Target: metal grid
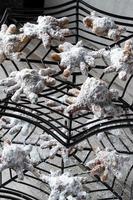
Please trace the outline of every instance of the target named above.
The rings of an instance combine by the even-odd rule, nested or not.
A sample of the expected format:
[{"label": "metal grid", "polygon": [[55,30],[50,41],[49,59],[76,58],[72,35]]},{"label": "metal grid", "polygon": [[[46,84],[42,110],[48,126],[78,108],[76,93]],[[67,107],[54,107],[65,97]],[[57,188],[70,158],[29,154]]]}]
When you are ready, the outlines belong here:
[{"label": "metal grid", "polygon": [[[96,146],[100,146],[101,148],[108,147],[115,149],[118,153],[127,154],[132,158],[133,150],[133,139],[132,135],[133,117],[133,109],[132,94],[131,90],[133,81],[131,75],[124,83],[118,80],[118,75],[114,73],[110,75],[104,74],[103,71],[107,64],[105,60],[99,61],[95,69],[90,69],[88,76],[93,76],[98,77],[108,82],[108,88],[114,87],[120,89],[120,95],[119,100],[113,103],[124,107],[125,113],[118,118],[108,118],[108,122],[106,119],[92,121],[91,124],[87,121],[92,118],[92,113],[88,112],[75,117],[69,117],[50,108],[45,105],[46,100],[51,99],[58,102],[57,97],[55,100],[52,96],[60,97],[67,93],[67,91],[73,87],[77,88],[82,84],[85,79],[80,72],[74,72],[69,81],[63,81],[59,67],[59,63],[51,61],[50,56],[51,52],[58,52],[58,48],[56,46],[52,46],[47,50],[44,49],[40,40],[35,39],[28,42],[22,50],[26,54],[19,63],[7,59],[1,66],[2,77],[7,77],[11,71],[20,70],[23,68],[33,68],[37,69],[42,68],[46,65],[57,68],[58,73],[54,76],[57,82],[55,87],[45,89],[39,96],[39,102],[35,105],[31,105],[29,101],[24,97],[22,97],[18,104],[11,101],[10,96],[6,97],[2,93],[2,98],[0,102],[0,112],[1,116],[9,116],[22,119],[32,124],[32,129],[29,134],[25,137],[23,142],[19,132],[15,136],[10,136],[7,131],[1,130],[1,135],[0,140],[2,144],[5,138],[10,138],[13,143],[22,144],[31,144],[38,147],[37,133],[43,133],[45,132],[51,135],[67,148],[81,142],[85,147],[83,152],[75,152],[70,156],[76,161],[66,166],[65,166],[61,157],[57,154],[56,159],[52,160],[48,159],[41,160],[39,164],[35,167],[46,174],[50,173],[48,169],[60,170],[63,172],[69,170],[75,175],[77,174],[88,177],[88,183],[84,185],[86,191],[90,193],[92,200],[109,200],[113,199],[128,200],[132,199],[131,195],[132,185],[132,162],[125,170],[123,179],[120,181],[114,177],[110,177],[108,181],[103,184],[97,176],[93,177],[87,171],[85,167],[85,163],[94,157],[94,150]],[[120,47],[125,41],[133,36],[133,27],[132,22],[133,18],[119,16],[104,12],[89,5],[83,1],[79,0],[80,1],[73,1],[58,6],[47,8],[44,10],[21,10],[7,9],[3,16],[1,23],[15,23],[18,27],[21,26],[28,21],[34,22],[38,15],[48,14],[57,17],[67,16],[70,20],[70,28],[72,32],[71,36],[67,37],[67,41],[74,43],[82,39],[86,45],[86,48],[93,50],[105,47],[110,48],[117,45],[109,39],[104,37],[98,37],[84,28],[81,20],[94,9],[100,16],[104,15],[111,16],[117,23],[127,27],[127,32],[121,36],[121,40],[117,43]],[[25,172],[25,180],[22,182],[17,182],[17,177],[12,170],[7,170],[1,174],[0,199],[4,199],[36,200],[47,199],[50,191],[48,186],[37,179],[27,172]],[[122,133],[118,139],[111,134],[111,130],[118,130]],[[96,135],[101,132],[105,135],[103,140],[98,141]],[[24,113],[25,117],[14,114],[13,111]],[[62,127],[67,129],[69,133],[65,134],[62,131]],[[87,125],[89,125],[90,129],[86,129]],[[33,115],[32,111],[37,111]],[[6,178],[4,177],[4,173],[6,173]]]}]

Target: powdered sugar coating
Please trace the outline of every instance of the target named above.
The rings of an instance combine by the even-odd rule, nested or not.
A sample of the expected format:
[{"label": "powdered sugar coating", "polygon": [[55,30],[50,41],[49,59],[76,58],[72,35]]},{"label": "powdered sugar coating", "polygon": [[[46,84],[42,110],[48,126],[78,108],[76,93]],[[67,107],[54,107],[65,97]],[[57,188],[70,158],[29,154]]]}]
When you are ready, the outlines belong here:
[{"label": "powdered sugar coating", "polygon": [[24,34],[32,38],[36,38],[41,39],[45,48],[48,48],[51,44],[53,40],[60,42],[65,40],[65,36],[69,35],[70,33],[69,29],[67,28],[66,28],[69,22],[69,20],[67,17],[63,17],[59,19],[54,18],[56,17],[48,16],[39,16],[37,20],[37,24],[33,24],[28,22],[29,23],[24,24],[24,25],[20,30],[24,32]]},{"label": "powdered sugar coating", "polygon": [[[125,43],[124,48],[122,48],[118,47],[110,50],[106,56],[108,57],[106,58],[109,58],[111,63],[109,67],[107,67],[104,71],[105,73],[116,72],[114,71],[118,72],[119,79],[124,80],[128,79],[127,78],[127,74],[133,74],[133,44],[132,40],[127,40]],[[104,55],[105,57],[105,54]]]},{"label": "powdered sugar coating", "polygon": [[83,191],[83,183],[87,182],[86,181],[86,179],[82,177],[74,176],[72,176],[69,172],[61,174],[58,172],[51,172],[50,176],[42,175],[41,179],[47,183],[48,183],[51,189],[51,192],[49,197],[48,200],[64,200],[68,197],[74,197],[74,200],[88,200],[87,195],[85,191]]},{"label": "powdered sugar coating", "polygon": [[37,103],[38,99],[38,94],[42,92],[46,85],[47,86],[51,86],[55,84],[55,79],[49,76],[49,73],[51,76],[51,71],[48,67],[47,69],[43,69],[38,71],[33,69],[23,69],[20,71],[15,71],[10,74],[9,77],[4,79],[0,81],[0,85],[2,86],[6,86],[6,88],[5,92],[8,94],[12,94],[12,98],[11,99],[16,102],[20,99],[20,95],[23,94],[29,99],[31,103]]},{"label": "powdered sugar coating", "polygon": [[118,154],[115,150],[111,150],[107,149],[101,150],[98,148],[96,150],[96,157],[92,160],[87,163],[86,164],[87,167],[91,168],[91,173],[94,175],[99,175],[101,180],[104,181],[106,181],[107,180],[109,175],[114,174],[119,180],[122,176],[121,170],[125,162],[129,161],[129,156],[126,156]]},{"label": "powdered sugar coating", "polygon": [[[3,116],[2,118],[1,116],[0,123],[0,128],[7,129],[9,129],[8,134],[12,134],[11,135],[18,133],[20,130],[20,134],[22,134],[24,136],[28,134],[30,129],[32,126],[33,125],[21,119],[16,118],[12,117]],[[19,116],[26,117],[27,117],[27,115],[23,113],[15,112],[13,113]],[[28,118],[32,118],[30,117],[28,116]]]},{"label": "powdered sugar coating", "polygon": [[84,18],[83,21],[84,25],[88,28],[91,28],[92,32],[99,36],[108,36],[108,38],[113,39],[116,43],[120,38],[121,34],[126,31],[126,28],[115,24],[115,22],[109,17],[100,17],[96,16],[96,14],[94,10],[90,15]]},{"label": "powdered sugar coating", "polygon": [[[60,112],[64,112],[65,109],[67,105],[69,105],[75,102],[76,98],[74,96],[64,95],[58,98],[53,96],[53,98],[52,96],[53,100],[49,100],[46,102],[46,106],[50,107],[51,108],[56,111]],[[69,95],[69,90],[68,93]],[[56,101],[57,100],[59,101]]]},{"label": "powdered sugar coating", "polygon": [[66,115],[67,113],[71,113],[71,114],[77,111],[84,110],[90,110],[93,112],[94,116],[100,118],[108,116],[116,116],[122,113],[122,109],[119,107],[115,106],[112,102],[112,98],[117,99],[118,99],[118,91],[114,89],[109,90],[107,87],[107,83],[99,79],[93,78],[95,77],[90,78],[88,77],[82,86],[79,94],[76,99],[76,103],[73,104],[67,107],[67,108],[65,111]]},{"label": "powdered sugar coating", "polygon": [[1,157],[0,158],[0,170],[1,172],[6,169],[9,168],[15,170],[16,174],[18,175],[18,179],[21,179],[21,181],[24,177],[23,171],[26,170],[30,171],[31,172],[35,175],[39,177],[38,175],[39,175],[36,171],[31,162],[29,158],[30,153],[32,149],[32,147],[31,145],[25,146],[13,144],[8,140],[4,142],[4,145]]},{"label": "powdered sugar coating", "polygon": [[[58,154],[62,157],[65,164],[69,162],[69,155],[70,155],[76,151],[76,150],[81,151],[83,150],[83,146],[79,144],[77,145],[75,145],[71,147],[67,148],[64,146],[59,142],[51,136],[46,134],[42,134],[40,137],[40,138],[43,142],[40,143],[40,147],[43,149],[49,149],[49,151],[47,155],[48,158],[54,158],[56,154]],[[62,132],[66,134],[67,134],[67,130],[66,129],[62,129]],[[55,132],[54,132],[55,134],[57,133]]]},{"label": "powdered sugar coating", "polygon": [[82,74],[87,76],[88,74],[88,70],[93,67],[95,67],[95,59],[101,57],[102,57],[102,50],[97,51],[93,51],[89,52],[86,48],[83,47],[83,45],[82,41],[80,41],[75,45],[70,44],[72,43],[66,42],[63,44],[59,45],[59,50],[63,52],[59,53],[54,53],[51,55],[52,59],[56,61],[60,61],[60,67],[63,71],[63,74],[65,78],[68,78],[71,74],[73,71],[74,73],[76,66],[78,69],[79,67]]},{"label": "powdered sugar coating", "polygon": [[2,63],[6,58],[17,61],[20,60],[21,50],[24,45],[29,41],[29,37],[22,33],[17,33],[17,30],[16,25],[12,24],[8,26],[5,24],[4,23],[1,27],[0,34],[0,63]]}]

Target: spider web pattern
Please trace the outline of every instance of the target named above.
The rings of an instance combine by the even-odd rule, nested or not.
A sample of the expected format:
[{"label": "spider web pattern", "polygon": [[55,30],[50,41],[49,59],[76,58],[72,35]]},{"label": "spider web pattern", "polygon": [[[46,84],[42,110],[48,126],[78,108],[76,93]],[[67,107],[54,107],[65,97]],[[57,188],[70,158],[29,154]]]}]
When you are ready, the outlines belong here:
[{"label": "spider web pattern", "polygon": [[[44,49],[41,41],[34,38],[23,47],[22,51],[24,54],[20,62],[16,62],[9,60],[4,61],[4,63],[0,65],[0,78],[8,77],[11,72],[15,70],[19,71],[24,68],[28,68],[39,69],[48,66],[56,68],[58,72],[54,76],[56,79],[56,87],[46,88],[39,96],[39,100],[36,105],[32,105],[23,95],[19,103],[12,102],[10,96],[6,97],[4,93],[1,93],[0,110],[0,115],[20,118],[32,124],[33,125],[29,133],[22,139],[19,132],[14,135],[9,135],[7,130],[1,130],[0,138],[1,146],[5,138],[11,139],[12,143],[23,145],[23,143],[27,144],[31,144],[36,147],[39,147],[38,139],[38,135],[44,132],[51,135],[62,144],[67,147],[80,143],[84,145],[84,148],[82,152],[76,151],[70,157],[74,161],[67,165],[65,165],[59,153],[53,160],[48,158],[39,160],[41,161],[36,165],[36,168],[46,175],[50,173],[50,170],[60,170],[61,172],[70,171],[73,175],[88,176],[88,182],[84,186],[85,191],[89,193],[92,200],[112,200],[114,199],[127,200],[131,199],[133,168],[133,111],[132,92],[133,77],[132,75],[128,77],[127,81],[123,82],[118,79],[118,73],[113,73],[110,75],[103,73],[103,69],[107,66],[107,61],[103,59],[98,61],[95,69],[91,69],[88,74],[89,77],[95,76],[108,82],[108,88],[117,88],[120,92],[119,100],[114,102],[114,103],[124,108],[124,114],[117,118],[108,118],[108,122],[106,119],[86,122],[92,118],[92,113],[88,112],[75,117],[67,116],[46,106],[46,101],[51,100],[59,102],[58,98],[68,93],[68,90],[74,87],[79,88],[85,79],[78,71],[74,72],[68,81],[63,80],[59,66],[59,63],[53,62],[50,57],[50,54],[54,52],[58,52],[58,48],[55,45],[46,50]],[[117,24],[122,25],[127,27],[127,32],[122,35],[120,40],[117,45],[122,46],[125,41],[133,36],[133,26],[132,22],[133,18],[119,16],[104,12],[93,7],[81,0],[77,1],[73,1],[53,7],[45,8],[45,10],[25,10],[7,9],[2,17],[1,24],[4,23],[9,24],[14,23],[20,28],[25,22],[29,21],[34,23],[39,15],[51,15],[57,17],[69,16],[70,22],[70,29],[73,33],[68,37],[66,39],[74,44],[81,39],[84,41],[85,47],[89,50],[95,50],[101,48],[111,48],[116,45],[113,41],[105,37],[98,37],[83,27],[82,19],[94,9],[100,17],[104,15],[110,16],[115,20]],[[0,197],[3,200],[7,199],[22,200],[40,200],[48,199],[48,195],[50,194],[50,189],[48,185],[43,183],[28,172],[25,172],[25,177],[24,181],[17,181],[17,177],[13,170],[6,170],[1,174]],[[121,180],[117,180],[115,176],[110,176],[108,180],[104,183],[100,180],[98,176],[93,177],[85,167],[85,163],[94,158],[94,151],[97,146],[103,148],[108,147],[115,150],[119,153],[129,155],[131,161],[129,165],[124,168],[123,178]],[[119,129],[120,135],[117,137],[111,134],[112,130],[117,132]],[[98,140],[97,135],[99,133],[103,133],[104,137],[100,140]],[[24,117],[14,114],[13,111],[24,113]],[[67,134],[62,132],[62,126],[68,130]],[[85,129],[88,124],[89,129]],[[60,104],[64,105],[61,101]]]}]

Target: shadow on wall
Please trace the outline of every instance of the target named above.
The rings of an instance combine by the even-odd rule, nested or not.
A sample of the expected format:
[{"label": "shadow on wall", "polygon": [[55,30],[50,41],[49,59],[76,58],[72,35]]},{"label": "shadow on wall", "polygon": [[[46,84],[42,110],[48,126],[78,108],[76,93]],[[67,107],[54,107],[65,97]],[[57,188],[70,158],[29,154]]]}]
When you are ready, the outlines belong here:
[{"label": "shadow on wall", "polygon": [[5,1],[1,0],[0,1],[0,16],[1,14],[1,17],[4,12],[6,8],[43,8],[44,6],[44,0],[39,0],[30,2],[32,1],[28,0],[3,0]]},{"label": "shadow on wall", "polygon": [[5,1],[1,0],[0,1],[0,14],[2,15],[6,8],[11,8],[9,7],[14,8],[22,8],[23,6],[23,0],[3,0]]},{"label": "shadow on wall", "polygon": [[31,2],[32,1],[26,0],[22,0],[25,2],[23,4],[24,8],[43,8],[44,6],[44,1],[46,0],[39,0],[35,1],[35,0]]},{"label": "shadow on wall", "polygon": [[[70,0],[53,0],[55,1],[51,0],[45,0],[45,5],[46,7],[58,5],[68,2],[72,1]],[[76,1],[77,0],[75,0],[75,1]]]}]

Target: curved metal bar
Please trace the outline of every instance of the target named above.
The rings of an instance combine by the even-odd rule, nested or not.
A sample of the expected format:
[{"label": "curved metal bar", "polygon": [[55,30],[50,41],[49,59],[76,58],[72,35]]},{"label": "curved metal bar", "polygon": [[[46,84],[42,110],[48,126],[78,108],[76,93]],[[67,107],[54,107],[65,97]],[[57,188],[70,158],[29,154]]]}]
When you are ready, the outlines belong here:
[{"label": "curved metal bar", "polygon": [[[25,117],[14,114],[13,113],[3,112],[0,111],[0,115],[12,117],[20,119],[28,122],[34,125],[35,125],[45,131],[49,134],[51,135],[60,142],[64,145],[66,146],[65,142],[59,137],[49,129],[47,128],[43,125],[39,123],[38,122]],[[41,120],[44,124],[46,124],[52,128],[63,137],[67,139],[67,136],[55,126],[51,123],[46,120],[41,118],[42,117],[36,116],[32,113],[32,114],[26,111],[25,113],[23,110],[21,110],[21,113],[27,114],[26,113],[30,115],[28,116],[31,116],[37,118],[37,120]],[[9,107],[11,108],[8,107],[9,110],[14,111],[20,112],[20,110],[16,108],[13,108]]]},{"label": "curved metal bar", "polygon": [[6,198],[17,200],[21,199],[20,200],[23,198],[25,200],[34,200],[32,199],[36,200],[38,199],[33,196],[27,195],[26,193],[22,192],[12,189],[0,189],[0,197],[3,198],[1,197]]},{"label": "curved metal bar", "polygon": [[[97,129],[91,132],[87,131],[82,132],[82,137],[80,134],[77,136],[78,135],[74,136],[72,137],[74,138],[70,138],[74,141],[70,143],[69,146],[72,146],[79,143],[80,142],[81,142],[89,137],[90,137],[99,133],[102,132],[108,131],[114,129],[124,128],[128,128],[129,126],[128,122],[127,124],[122,123],[124,124],[118,125],[116,125],[108,127],[103,127],[99,129]],[[130,127],[133,127],[133,124],[130,124]],[[79,136],[79,139],[78,137]]]}]

